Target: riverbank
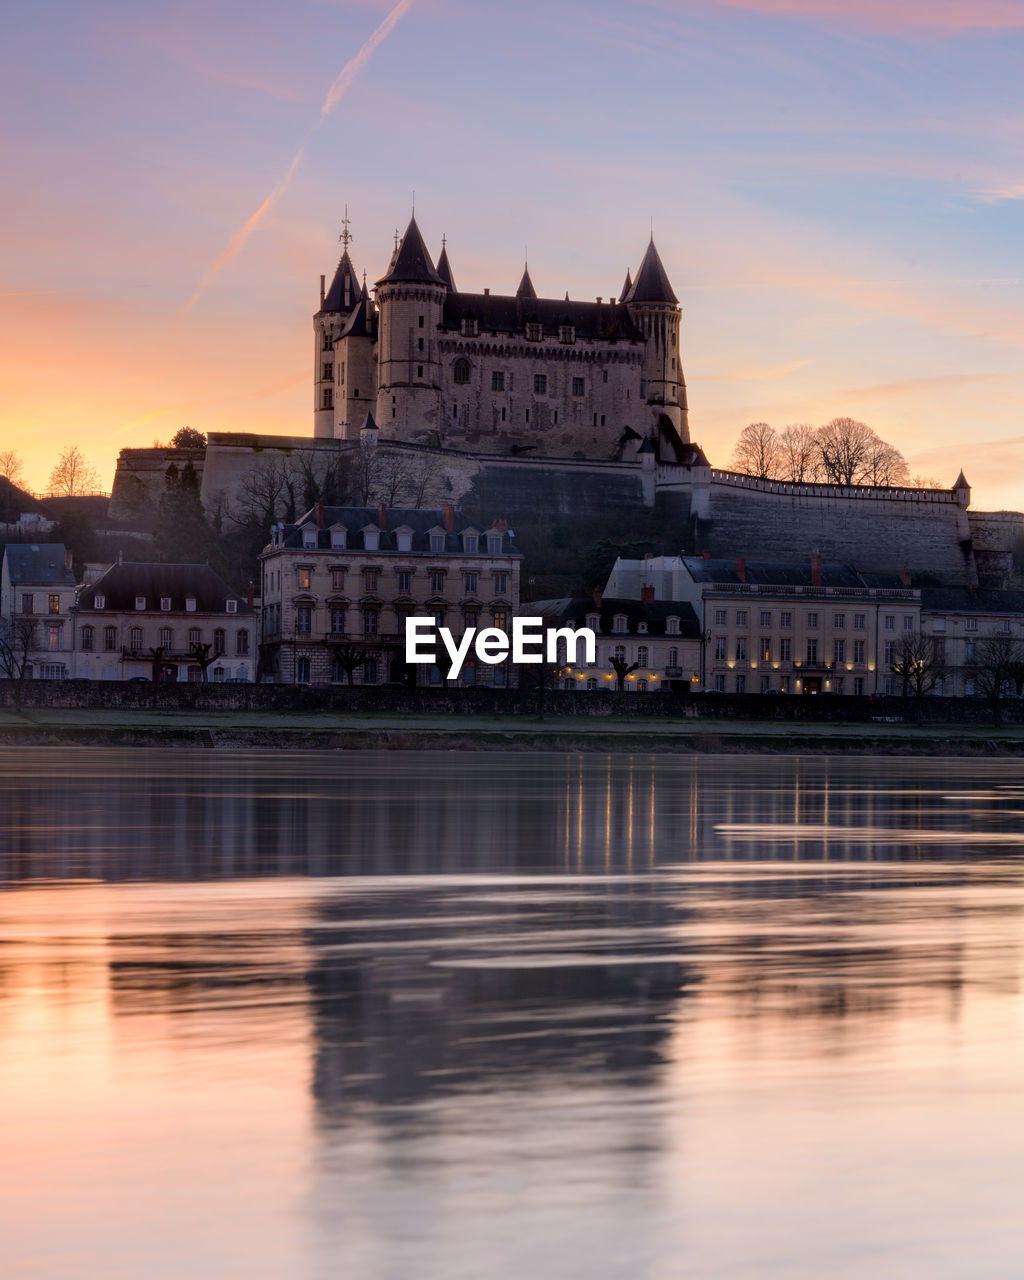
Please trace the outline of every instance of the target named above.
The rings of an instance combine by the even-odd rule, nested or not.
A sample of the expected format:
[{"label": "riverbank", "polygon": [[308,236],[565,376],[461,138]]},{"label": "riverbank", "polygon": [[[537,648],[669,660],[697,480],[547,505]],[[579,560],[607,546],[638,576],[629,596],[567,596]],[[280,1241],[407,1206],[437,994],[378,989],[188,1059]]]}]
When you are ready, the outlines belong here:
[{"label": "riverbank", "polygon": [[638,720],[611,716],[594,719],[524,716],[453,716],[325,711],[225,711],[53,708],[0,709],[0,746],[169,746],[205,749],[373,749],[499,751],[543,750],[630,753],[707,752],[926,755],[935,756],[1024,755],[1024,726],[953,725],[885,723],[781,723],[777,721]]}]

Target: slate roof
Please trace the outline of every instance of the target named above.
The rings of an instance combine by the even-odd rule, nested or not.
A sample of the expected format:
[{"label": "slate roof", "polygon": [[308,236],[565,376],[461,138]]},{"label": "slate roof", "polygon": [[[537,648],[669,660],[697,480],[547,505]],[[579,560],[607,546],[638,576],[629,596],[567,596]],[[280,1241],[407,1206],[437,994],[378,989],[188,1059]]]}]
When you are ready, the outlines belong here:
[{"label": "slate roof", "polygon": [[620,302],[624,302],[628,296],[632,288],[632,280],[628,268],[627,270],[624,283],[620,292],[619,299]]},{"label": "slate roof", "polygon": [[631,303],[651,302],[677,304],[678,300],[673,290],[652,238],[626,300]]},{"label": "slate roof", "polygon": [[447,253],[446,246],[442,246],[442,251],[436,266],[437,273],[445,284],[450,292],[455,292],[456,290],[453,273]]},{"label": "slate roof", "polygon": [[502,295],[457,293],[447,294],[443,307],[442,328],[460,330],[462,318],[469,312],[477,319],[480,332],[505,333],[522,336],[527,322],[542,324],[543,333],[557,337],[559,329],[564,324],[574,325],[577,339],[619,339],[631,341],[645,341],[644,336],[634,323],[625,306],[614,302],[602,303],[515,297]]},{"label": "slate roof", "polygon": [[[772,586],[799,586],[812,587],[812,567],[809,560],[797,562],[776,562],[746,561],[744,579],[739,577],[734,559],[706,559],[702,557],[685,556],[681,559],[696,582],[745,583]],[[861,574],[850,565],[839,563],[822,563],[821,586],[847,588],[880,587],[890,589],[905,589],[905,584],[898,574]]]},{"label": "slate roof", "polygon": [[[429,533],[444,528],[444,512],[440,509],[416,509],[388,507],[385,513],[385,526],[380,535],[379,546],[380,551],[397,551],[396,530],[405,527],[413,530],[412,547],[413,552],[431,552]],[[346,550],[364,550],[363,530],[368,526],[380,527],[380,511],[378,507],[347,507],[325,506],[323,510],[323,525],[318,530],[317,549],[331,549],[330,528],[341,524],[346,530]],[[476,530],[482,535],[498,531],[502,536],[502,555],[522,557],[514,542],[514,532],[506,528],[495,530],[484,527],[460,510],[453,512],[454,531],[446,534],[444,553],[463,553],[461,534],[467,530]],[[317,523],[315,506],[298,519],[296,523],[283,525],[282,546],[294,549],[303,549],[303,528]],[[479,555],[491,555],[484,546]]]},{"label": "slate roof", "polygon": [[524,271],[515,296],[518,298],[526,298],[537,299],[537,294],[529,274],[528,267],[524,265]]},{"label": "slate roof", "polygon": [[35,544],[11,543],[6,545],[5,554],[11,584],[73,586],[77,583],[73,572],[65,566],[65,545],[60,543],[41,543]]},{"label": "slate roof", "polygon": [[433,264],[414,216],[410,222],[389,271],[378,283],[397,282],[424,282],[436,284],[445,284]]},{"label": "slate roof", "polygon": [[955,587],[934,588],[925,586],[921,591],[921,608],[930,612],[956,612],[1001,614],[1024,613],[1024,592]]},{"label": "slate roof", "polygon": [[[700,639],[700,627],[695,611],[689,603],[677,601],[644,602],[636,600],[604,597],[598,606],[592,596],[574,598],[561,598],[523,603],[519,611],[526,616],[540,616],[584,626],[588,615],[597,613],[600,619],[599,630],[602,635],[624,634],[612,631],[614,615],[626,615],[628,635],[645,634],[655,637],[668,636],[667,619],[674,616],[680,620],[680,632],[671,634],[674,639]],[[637,625],[646,621],[649,630],[645,633],[638,633]]]},{"label": "slate roof", "polygon": [[340,338],[350,337],[375,336],[377,330],[376,317],[365,293],[361,293],[357,304],[347,319],[342,329]]},{"label": "slate roof", "polygon": [[[173,564],[127,561],[112,566],[91,585],[83,589],[79,596],[78,607],[80,611],[93,611],[107,613],[125,611],[135,613],[135,597],[144,596],[147,600],[147,612],[160,612],[160,597],[171,597],[171,612],[185,612],[185,597],[190,596],[196,599],[196,613],[226,614],[225,603],[229,600],[237,601],[237,616],[255,616],[255,611],[207,565],[193,564]],[[95,597],[98,593],[106,598],[103,611],[95,611]]]},{"label": "slate roof", "polygon": [[[361,288],[346,248],[340,260],[330,287],[327,292],[321,308],[321,312],[334,312],[347,310],[354,305],[361,295]],[[346,283],[348,288],[346,301]]]}]

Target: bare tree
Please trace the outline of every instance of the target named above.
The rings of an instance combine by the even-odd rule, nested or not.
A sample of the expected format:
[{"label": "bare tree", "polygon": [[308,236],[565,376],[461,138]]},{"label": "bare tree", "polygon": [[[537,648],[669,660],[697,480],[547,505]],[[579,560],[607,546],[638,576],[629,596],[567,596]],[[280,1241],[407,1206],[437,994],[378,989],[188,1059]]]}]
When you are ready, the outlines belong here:
[{"label": "bare tree", "polygon": [[1001,726],[1001,699],[1007,694],[1013,692],[1016,684],[1015,672],[1024,662],[1024,646],[1021,642],[1008,639],[991,638],[979,642],[976,648],[976,656],[972,669],[978,692],[987,699],[991,707],[995,727]]},{"label": "bare tree", "polygon": [[23,461],[14,449],[0,449],[0,478],[7,481],[14,486],[20,486],[23,476]]},{"label": "bare tree", "polygon": [[203,683],[208,683],[208,668],[224,655],[213,653],[213,645],[209,642],[193,642],[189,647],[189,651],[192,661],[201,668],[201,678]]},{"label": "bare tree", "polygon": [[862,474],[862,482],[880,486],[892,486],[908,484],[910,477],[909,469],[902,454],[893,446],[874,436],[868,447]]},{"label": "bare tree", "polygon": [[638,663],[629,664],[626,659],[617,656],[613,656],[610,661],[616,674],[616,687],[620,692],[625,687],[624,683],[629,674],[638,669],[639,665]]},{"label": "bare tree", "polygon": [[923,718],[923,701],[925,696],[933,690],[944,669],[937,645],[932,638],[915,632],[905,634],[897,644],[890,667],[894,675],[902,680],[902,692],[904,697],[912,696],[915,700],[916,719],[919,725]]},{"label": "bare tree", "polygon": [[791,424],[784,428],[779,435],[779,461],[778,476],[782,479],[798,483],[813,482],[818,478],[820,463],[820,454],[816,441],[816,429],[808,424]]},{"label": "bare tree", "polygon": [[823,478],[832,483],[849,486],[860,482],[875,435],[867,425],[849,418],[835,418],[818,430],[816,437]]},{"label": "bare tree", "polygon": [[35,623],[33,619],[23,618],[12,622],[0,618],[0,675],[15,682],[15,707],[20,708],[23,695],[23,685],[30,667],[29,656],[35,641]]},{"label": "bare tree", "polygon": [[74,497],[96,492],[99,487],[99,475],[95,467],[88,463],[76,445],[70,445],[63,450],[57,463],[51,472],[48,484],[49,496]]},{"label": "bare tree", "polygon": [[731,464],[736,470],[764,479],[777,475],[781,457],[779,437],[773,427],[766,423],[759,422],[750,424],[742,430],[734,448]]},{"label": "bare tree", "polygon": [[371,656],[371,651],[347,642],[331,645],[330,650],[333,660],[345,672],[349,686],[354,685],[354,675],[356,670],[363,665]]},{"label": "bare tree", "polygon": [[909,477],[909,485],[912,487],[926,489],[937,490],[945,488],[941,481],[936,478],[916,473]]}]

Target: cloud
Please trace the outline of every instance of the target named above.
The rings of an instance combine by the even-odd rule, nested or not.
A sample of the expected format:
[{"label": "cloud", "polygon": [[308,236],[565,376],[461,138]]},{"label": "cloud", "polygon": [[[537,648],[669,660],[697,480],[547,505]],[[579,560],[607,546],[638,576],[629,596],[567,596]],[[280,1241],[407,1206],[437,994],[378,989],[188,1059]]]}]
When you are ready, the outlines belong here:
[{"label": "cloud", "polygon": [[318,121],[300,145],[283,176],[256,210],[233,235],[226,248],[204,275],[192,296],[180,311],[179,317],[191,309],[219,271],[237,255],[252,232],[268,212],[278,203],[289,187],[313,134],[340,102],[376,49],[387,37],[400,19],[412,6],[414,0],[399,0],[355,55],[347,62],[330,87],[322,105]]},{"label": "cloud", "polygon": [[953,35],[972,30],[1003,31],[1024,28],[1024,9],[1019,0],[831,0],[825,5],[822,0],[715,0],[720,7],[755,12],[769,17],[804,18],[819,22],[844,25],[875,32],[888,33],[917,29],[926,29],[936,33]]}]

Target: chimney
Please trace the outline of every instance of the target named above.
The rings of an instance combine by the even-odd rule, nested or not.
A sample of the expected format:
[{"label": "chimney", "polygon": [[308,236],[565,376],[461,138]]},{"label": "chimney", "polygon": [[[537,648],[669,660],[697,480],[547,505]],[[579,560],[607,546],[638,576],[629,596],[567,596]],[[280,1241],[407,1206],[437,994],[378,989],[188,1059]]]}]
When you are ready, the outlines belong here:
[{"label": "chimney", "polygon": [[644,554],[644,560],[650,560],[654,558],[653,553],[649,552]]},{"label": "chimney", "polygon": [[442,508],[442,516],[444,527],[449,534],[454,533],[454,509],[451,504],[445,503]]},{"label": "chimney", "polygon": [[318,529],[323,529],[324,525],[324,505],[322,499],[317,499],[315,506],[315,518]]},{"label": "chimney", "polygon": [[746,582],[746,562],[744,558],[740,557],[735,559],[735,572],[740,582]]},{"label": "chimney", "polygon": [[320,305],[322,310],[325,299],[325,275],[321,274],[320,279]]},{"label": "chimney", "polygon": [[485,287],[483,291],[483,292],[485,296],[489,296],[490,294],[490,289],[489,287]]},{"label": "chimney", "polygon": [[602,594],[600,588],[594,588],[592,595],[594,603],[599,609],[602,604]]},{"label": "chimney", "polygon": [[706,561],[710,561],[711,556],[709,550],[704,550],[702,553],[703,559]]},{"label": "chimney", "polygon": [[119,549],[117,555],[117,562],[119,566],[123,564],[123,550]]},{"label": "chimney", "polygon": [[641,602],[646,603],[653,603],[655,600],[655,588],[651,585],[643,585],[641,588]]},{"label": "chimney", "polygon": [[254,582],[251,578],[248,583],[247,603],[250,608],[254,608],[254,601],[255,597],[254,590]]},{"label": "chimney", "polygon": [[911,573],[908,568],[902,568],[899,573],[900,578],[903,583],[904,587],[910,588],[912,582]]},{"label": "chimney", "polygon": [[818,587],[822,587],[822,558],[818,553],[811,556],[811,577],[813,586]]},{"label": "chimney", "polygon": [[65,569],[69,571],[72,569],[73,559],[72,551],[66,547],[65,552],[64,561]]},{"label": "chimney", "polygon": [[598,305],[602,305],[602,298],[601,296],[597,296],[596,301]]},{"label": "chimney", "polygon": [[378,503],[377,512],[377,522],[380,529],[384,531],[387,527],[387,509],[384,503]]}]

